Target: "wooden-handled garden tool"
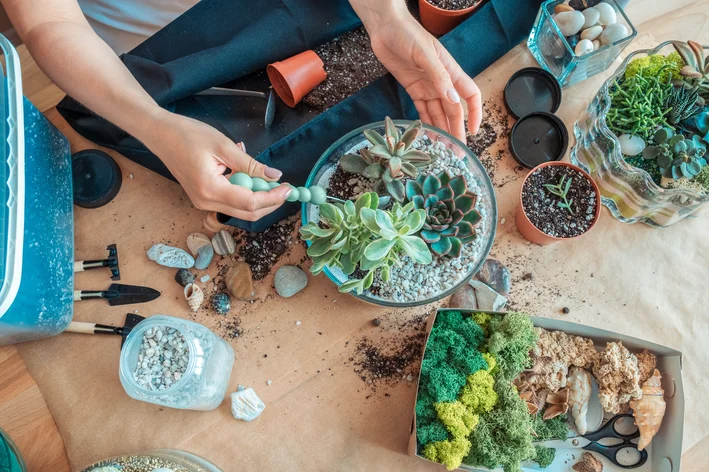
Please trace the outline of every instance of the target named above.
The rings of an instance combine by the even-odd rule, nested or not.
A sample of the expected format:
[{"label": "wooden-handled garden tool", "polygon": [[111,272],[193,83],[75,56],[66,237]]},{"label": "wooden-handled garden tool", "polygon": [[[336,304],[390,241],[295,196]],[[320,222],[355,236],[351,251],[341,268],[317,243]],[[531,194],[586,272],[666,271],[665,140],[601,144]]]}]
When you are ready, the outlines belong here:
[{"label": "wooden-handled garden tool", "polygon": [[127,313],[124,325],[123,327],[86,322],[82,322],[72,321],[65,332],[69,332],[85,334],[112,334],[121,336],[122,339],[121,344],[122,346],[126,338],[133,328],[145,318],[139,315],[131,313]]},{"label": "wooden-handled garden tool", "polygon": [[104,299],[112,306],[148,302],[160,297],[160,292],[151,288],[147,287],[117,284],[111,284],[107,290],[99,291],[76,290],[74,293],[74,301],[93,299]]},{"label": "wooden-handled garden tool", "polygon": [[74,272],[82,272],[86,270],[101,268],[106,267],[110,269],[112,274],[111,280],[118,281],[120,280],[120,270],[118,258],[117,248],[116,244],[111,244],[106,248],[109,252],[108,257],[102,260],[97,260],[75,261],[74,266]]}]

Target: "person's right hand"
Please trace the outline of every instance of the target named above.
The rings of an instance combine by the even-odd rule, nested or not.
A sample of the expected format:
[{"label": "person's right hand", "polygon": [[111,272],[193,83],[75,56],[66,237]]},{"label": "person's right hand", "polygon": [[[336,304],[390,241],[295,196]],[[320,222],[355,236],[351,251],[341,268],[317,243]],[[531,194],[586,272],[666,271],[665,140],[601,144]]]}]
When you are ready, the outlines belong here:
[{"label": "person's right hand", "polygon": [[269,181],[279,180],[281,172],[256,161],[247,154],[236,144],[213,127],[193,119],[161,110],[156,118],[157,127],[144,144],[163,161],[173,175],[179,182],[197,209],[223,213],[247,221],[255,221],[279,208],[293,190],[289,186],[283,185],[266,192],[256,192],[231,184],[225,174],[227,168]]}]

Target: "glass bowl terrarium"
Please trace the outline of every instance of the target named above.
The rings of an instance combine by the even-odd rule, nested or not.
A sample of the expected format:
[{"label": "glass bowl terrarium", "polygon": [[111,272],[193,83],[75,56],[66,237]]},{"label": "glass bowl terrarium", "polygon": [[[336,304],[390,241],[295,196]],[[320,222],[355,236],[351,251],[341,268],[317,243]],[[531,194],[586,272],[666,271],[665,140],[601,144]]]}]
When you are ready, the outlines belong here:
[{"label": "glass bowl terrarium", "polygon": [[[703,177],[709,184],[709,171],[706,167],[706,148],[707,130],[702,131],[693,120],[708,113],[707,101],[700,96],[706,93],[709,82],[706,73],[693,78],[681,75],[693,73],[669,41],[653,49],[638,50],[629,54],[618,69],[604,84],[574,126],[576,142],[571,154],[571,161],[588,172],[598,185],[603,203],[616,219],[628,223],[643,222],[651,226],[666,227],[697,213],[709,200],[709,189],[697,184]],[[619,116],[613,97],[619,84],[626,80],[628,65],[639,58],[646,58],[647,65],[631,65],[632,73],[638,74],[651,70],[660,70],[658,86],[662,90],[641,96],[658,103],[656,116],[647,116],[648,121],[637,124],[632,116],[638,114],[630,109],[628,118]],[[686,94],[695,92],[699,95],[696,101],[680,97],[685,105],[671,106],[671,94]],[[657,142],[666,137],[671,138],[676,135],[684,144]],[[622,125],[630,119],[633,129],[623,132]],[[665,90],[665,81],[673,83],[675,89]],[[688,84],[685,91],[679,88],[683,81]],[[667,67],[660,63],[672,61],[676,63]],[[697,45],[697,59],[702,47]],[[668,157],[658,157],[659,151]]]},{"label": "glass bowl terrarium", "polygon": [[392,120],[374,123],[351,131],[328,148],[315,165],[305,187],[315,185],[327,189],[329,203],[324,205],[303,204],[301,237],[306,240],[313,265],[311,272],[323,272],[343,291],[349,291],[362,300],[384,306],[408,307],[428,304],[452,294],[478,271],[489,253],[495,236],[497,220],[497,207],[492,184],[483,166],[469,148],[446,132],[419,122]]},{"label": "glass bowl terrarium", "polygon": [[81,472],[135,472],[152,471],[195,472],[223,472],[220,468],[204,458],[188,452],[174,449],[155,449],[133,454],[118,456],[99,461],[86,468]]}]

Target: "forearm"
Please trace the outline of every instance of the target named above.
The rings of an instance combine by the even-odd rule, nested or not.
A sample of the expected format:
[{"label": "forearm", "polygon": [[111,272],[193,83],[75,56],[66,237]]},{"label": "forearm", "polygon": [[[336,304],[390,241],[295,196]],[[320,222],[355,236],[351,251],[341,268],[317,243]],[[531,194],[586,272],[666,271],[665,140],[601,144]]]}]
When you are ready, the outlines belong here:
[{"label": "forearm", "polygon": [[398,20],[406,18],[412,18],[406,4],[406,0],[349,0],[350,4],[364,24],[365,28],[371,33],[384,25],[395,23]]},{"label": "forearm", "polygon": [[23,0],[5,0],[20,35],[39,67],[63,90],[94,112],[120,127],[149,146],[151,131],[155,131],[155,126],[162,111],[151,97],[139,84],[108,45],[98,37],[85,20],[74,1],[56,0],[47,0],[47,6],[62,6],[61,11],[54,11],[55,15],[47,14],[43,16],[37,14],[37,6],[30,12],[26,5],[19,5]]}]

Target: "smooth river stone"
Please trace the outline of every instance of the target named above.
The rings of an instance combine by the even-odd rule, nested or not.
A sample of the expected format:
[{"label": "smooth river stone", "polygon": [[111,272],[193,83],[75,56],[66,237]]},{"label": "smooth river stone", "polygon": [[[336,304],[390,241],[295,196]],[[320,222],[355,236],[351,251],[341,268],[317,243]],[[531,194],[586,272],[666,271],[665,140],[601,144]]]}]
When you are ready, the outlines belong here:
[{"label": "smooth river stone", "polygon": [[576,56],[582,56],[591,52],[593,52],[594,48],[593,44],[590,40],[586,39],[581,39],[575,47],[574,53],[575,51]]},{"label": "smooth river stone", "polygon": [[553,18],[562,34],[567,37],[572,36],[579,32],[583,26],[585,19],[584,15],[578,11],[567,11],[556,14]]},{"label": "smooth river stone", "polygon": [[165,267],[189,269],[193,267],[195,262],[194,258],[184,250],[162,244],[156,244],[147,251],[147,255],[150,260],[154,261],[160,265]]},{"label": "smooth river stone", "polygon": [[190,251],[194,257],[196,257],[200,248],[207,245],[211,246],[211,242],[210,238],[206,235],[202,233],[191,233],[187,238],[187,246]]},{"label": "smooth river stone", "polygon": [[475,279],[479,280],[492,288],[500,294],[505,296],[509,294],[511,286],[511,277],[508,268],[500,262],[494,259],[487,259],[483,264],[479,272],[476,274]]},{"label": "smooth river stone", "polygon": [[277,270],[274,280],[274,285],[277,292],[281,297],[288,298],[296,294],[302,290],[307,286],[308,282],[307,274],[299,268],[295,266],[286,265]]},{"label": "smooth river stone", "polygon": [[217,233],[216,233],[212,239],[212,245],[215,252],[221,256],[230,255],[234,254],[236,249],[236,243],[232,235],[228,231],[224,230],[221,230]]},{"label": "smooth river stone", "polygon": [[245,262],[237,261],[228,270],[224,277],[224,281],[228,292],[234,297],[241,300],[252,300],[255,294],[252,275],[252,272],[249,265]]},{"label": "smooth river stone", "polygon": [[195,260],[194,268],[198,270],[203,270],[207,269],[211,262],[214,256],[214,252],[213,247],[210,242],[210,244],[201,247],[198,251],[197,256]]},{"label": "smooth river stone", "polygon": [[471,280],[469,283],[475,292],[475,298],[477,306],[475,309],[491,311],[499,311],[508,303],[506,298],[484,283],[477,280]]},{"label": "smooth river stone", "polygon": [[621,153],[626,156],[636,156],[642,153],[642,152],[646,146],[646,144],[643,139],[638,136],[632,136],[628,134],[624,134],[618,137],[620,143]]},{"label": "smooth river stone", "polygon": [[580,38],[592,41],[598,38],[602,34],[603,30],[603,26],[593,26],[586,29],[581,32]]},{"label": "smooth river stone", "polygon": [[554,8],[555,13],[558,13],[566,11],[572,11],[575,9],[570,6],[562,3],[563,4],[556,5]]},{"label": "smooth river stone", "polygon": [[608,26],[605,28],[599,39],[603,45],[609,45],[617,41],[627,37],[629,33],[628,28],[624,24],[620,23],[616,23]]},{"label": "smooth river stone", "polygon": [[582,28],[586,29],[595,25],[598,23],[600,17],[600,13],[595,7],[591,7],[581,11],[585,18],[584,24]]},{"label": "smooth river stone", "polygon": [[617,20],[617,16],[614,8],[608,3],[602,2],[594,7],[599,13],[599,18],[598,20],[599,24],[606,26],[615,24]]}]

